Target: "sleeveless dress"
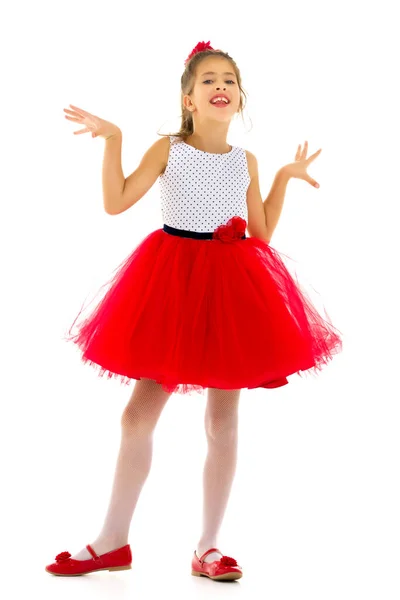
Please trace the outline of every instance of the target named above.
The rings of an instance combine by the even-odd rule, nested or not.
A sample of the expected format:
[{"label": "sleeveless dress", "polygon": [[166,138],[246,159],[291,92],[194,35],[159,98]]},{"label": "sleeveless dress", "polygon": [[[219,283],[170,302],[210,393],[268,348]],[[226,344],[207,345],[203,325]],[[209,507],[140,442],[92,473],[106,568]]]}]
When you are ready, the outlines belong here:
[{"label": "sleeveless dress", "polygon": [[286,385],[291,374],[318,373],[342,347],[340,332],[334,327],[325,311],[323,316],[316,308],[305,290],[285,264],[283,255],[263,240],[246,236],[247,212],[246,194],[250,181],[245,150],[234,145],[228,153],[218,154],[199,151],[175,136],[171,136],[168,164],[159,181],[163,227],[148,234],[118,266],[95,305],[84,319],[80,310],[65,339],[78,345],[83,362],[95,368],[99,376],[113,377],[125,384],[143,377],[156,380],[166,392],[185,394],[195,392],[203,395],[206,388],[234,389],[274,388]]}]

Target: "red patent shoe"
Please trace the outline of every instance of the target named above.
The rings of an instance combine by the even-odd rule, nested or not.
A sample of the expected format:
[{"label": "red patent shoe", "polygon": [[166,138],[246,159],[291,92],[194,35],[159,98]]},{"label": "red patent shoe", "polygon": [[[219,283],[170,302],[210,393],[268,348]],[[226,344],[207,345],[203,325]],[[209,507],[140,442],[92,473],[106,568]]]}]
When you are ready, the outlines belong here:
[{"label": "red patent shoe", "polygon": [[55,557],[56,562],[46,566],[45,570],[53,575],[64,576],[77,576],[96,571],[104,570],[113,571],[131,569],[132,556],[129,544],[98,556],[90,545],[85,546],[93,558],[85,560],[72,559],[70,553],[66,551],[62,552]]},{"label": "red patent shoe", "polygon": [[[242,577],[242,570],[235,559],[224,555],[216,548],[212,548],[207,551],[199,558],[195,550],[192,562],[192,575],[197,576],[206,576],[215,580],[234,580]],[[223,558],[211,562],[207,562],[203,559],[212,552],[217,552],[221,554]]]}]

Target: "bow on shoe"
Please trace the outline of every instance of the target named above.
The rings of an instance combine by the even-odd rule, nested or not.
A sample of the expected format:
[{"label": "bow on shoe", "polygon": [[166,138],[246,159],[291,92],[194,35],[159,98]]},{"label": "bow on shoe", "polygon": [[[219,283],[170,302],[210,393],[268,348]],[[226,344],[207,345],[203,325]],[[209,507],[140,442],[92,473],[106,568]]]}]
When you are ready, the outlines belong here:
[{"label": "bow on shoe", "polygon": [[55,558],[57,562],[64,562],[68,560],[72,555],[67,551],[66,551],[57,555]]},{"label": "bow on shoe", "polygon": [[213,239],[217,239],[224,242],[232,242],[236,240],[241,239],[245,233],[247,222],[246,224],[246,220],[238,216],[233,216],[225,225],[221,225],[214,230],[213,235]]},{"label": "bow on shoe", "polygon": [[237,561],[233,558],[224,555],[220,560],[220,563],[227,566],[237,566]]}]

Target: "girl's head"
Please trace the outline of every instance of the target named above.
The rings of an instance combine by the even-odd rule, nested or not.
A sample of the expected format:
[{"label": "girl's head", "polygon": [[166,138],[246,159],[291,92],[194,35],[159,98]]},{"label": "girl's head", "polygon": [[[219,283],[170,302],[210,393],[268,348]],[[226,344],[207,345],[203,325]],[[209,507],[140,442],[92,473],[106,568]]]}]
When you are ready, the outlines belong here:
[{"label": "girl's head", "polygon": [[[181,77],[181,126],[179,132],[174,134],[184,139],[191,135],[194,131],[194,119],[199,119],[201,123],[205,120],[214,120],[229,123],[237,113],[243,114],[245,93],[242,87],[240,71],[235,62],[228,53],[218,50],[208,48],[194,54],[186,63],[184,72]],[[226,107],[220,108],[214,106],[210,103],[210,99],[220,92],[227,95],[230,101]]]}]

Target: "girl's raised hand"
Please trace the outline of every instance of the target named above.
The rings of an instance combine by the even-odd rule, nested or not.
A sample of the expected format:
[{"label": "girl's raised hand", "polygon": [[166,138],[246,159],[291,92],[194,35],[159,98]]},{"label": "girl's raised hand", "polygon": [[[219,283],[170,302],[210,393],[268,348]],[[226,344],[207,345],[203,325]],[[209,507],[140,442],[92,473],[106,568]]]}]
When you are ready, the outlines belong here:
[{"label": "girl's raised hand", "polygon": [[286,165],[281,169],[285,172],[291,177],[302,179],[306,181],[315,187],[319,188],[319,184],[312,178],[309,175],[306,170],[311,162],[319,155],[322,150],[321,148],[308,158],[307,157],[308,143],[306,140],[302,151],[300,143],[295,156],[295,162]]},{"label": "girl's raised hand", "polygon": [[75,134],[80,134],[88,132],[92,132],[92,138],[98,137],[102,137],[106,139],[112,136],[115,136],[122,132],[117,126],[110,122],[104,120],[71,104],[69,106],[74,110],[62,109],[71,116],[65,115],[65,118],[74,122],[86,125],[84,129],[72,132]]}]

